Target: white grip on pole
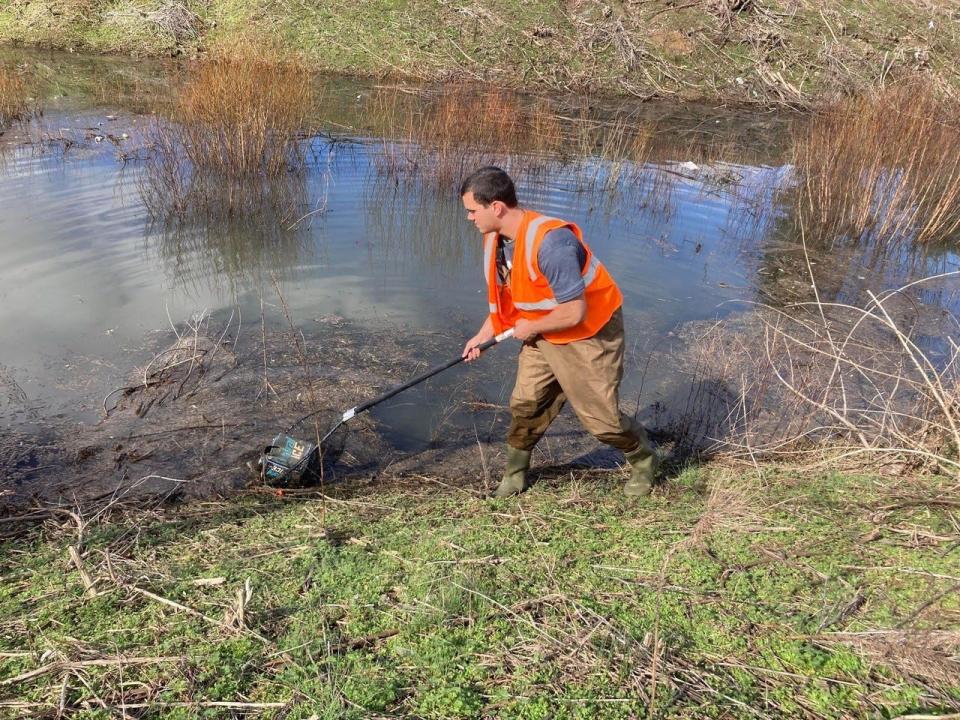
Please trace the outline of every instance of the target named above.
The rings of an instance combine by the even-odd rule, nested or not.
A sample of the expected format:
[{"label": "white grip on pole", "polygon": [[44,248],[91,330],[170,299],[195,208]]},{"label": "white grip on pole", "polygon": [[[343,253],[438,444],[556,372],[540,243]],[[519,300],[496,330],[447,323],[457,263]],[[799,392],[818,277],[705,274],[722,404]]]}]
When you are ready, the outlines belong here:
[{"label": "white grip on pole", "polygon": [[495,339],[497,343],[501,342],[513,336],[514,332],[513,328],[510,328],[502,333],[495,336],[494,340]]}]

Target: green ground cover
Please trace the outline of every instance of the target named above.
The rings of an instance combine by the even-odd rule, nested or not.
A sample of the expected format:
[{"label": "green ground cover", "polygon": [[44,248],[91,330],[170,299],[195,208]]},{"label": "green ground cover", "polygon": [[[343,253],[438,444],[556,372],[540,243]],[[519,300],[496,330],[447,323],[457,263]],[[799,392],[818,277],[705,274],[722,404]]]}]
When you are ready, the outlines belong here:
[{"label": "green ground cover", "polygon": [[432,80],[462,78],[533,90],[585,91],[802,105],[821,97],[856,90],[919,73],[948,92],[959,87],[960,17],[956,3],[934,3],[923,0],[714,0],[629,2],[532,0],[363,0],[356,2],[270,0],[1,0],[0,5],[0,43],[34,45],[83,51],[145,55],[196,54],[251,34],[271,40],[320,70]]},{"label": "green ground cover", "polygon": [[[154,717],[222,717],[230,713],[281,718],[419,717],[424,718],[879,717],[960,711],[960,508],[947,480],[912,481],[831,475],[803,478],[770,470],[757,474],[709,467],[685,471],[643,502],[619,495],[620,473],[575,471],[545,479],[521,499],[490,501],[436,482],[373,485],[329,491],[336,496],[248,494],[227,502],[113,513],[111,517],[60,514],[38,525],[6,524],[0,552],[0,714],[54,717],[61,707],[76,717],[105,718],[121,712]],[[87,591],[71,547],[93,587]]]}]

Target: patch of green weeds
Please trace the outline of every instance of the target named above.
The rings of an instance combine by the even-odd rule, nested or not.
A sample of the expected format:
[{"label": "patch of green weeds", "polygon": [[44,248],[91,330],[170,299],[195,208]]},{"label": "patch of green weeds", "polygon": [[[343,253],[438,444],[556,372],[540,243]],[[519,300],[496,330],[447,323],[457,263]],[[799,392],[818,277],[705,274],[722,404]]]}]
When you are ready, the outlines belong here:
[{"label": "patch of green weeds", "polygon": [[417,699],[415,710],[417,714],[426,718],[446,719],[461,718],[478,718],[484,706],[483,697],[474,689],[459,683],[444,683],[429,686],[420,690],[415,694]]},{"label": "patch of green weeds", "polygon": [[[469,718],[490,715],[523,718],[624,718],[642,714],[656,648],[659,714],[738,717],[744,704],[774,716],[861,717],[866,696],[892,714],[933,707],[955,709],[960,690],[900,672],[831,639],[830,633],[891,631],[950,583],[957,559],[892,530],[912,527],[944,538],[951,531],[949,509],[921,503],[878,512],[891,504],[889,488],[877,479],[830,475],[802,479],[769,473],[758,479],[722,476],[727,481],[750,483],[749,512],[731,518],[709,502],[719,471],[691,467],[643,504],[624,501],[602,477],[573,487],[561,480],[542,483],[520,499],[488,503],[458,496],[378,493],[383,512],[340,502],[325,506],[326,528],[318,526],[320,500],[238,499],[214,513],[185,505],[167,518],[122,517],[90,527],[80,546],[99,593],[88,598],[65,549],[78,540],[57,528],[0,546],[4,558],[17,558],[0,576],[0,650],[32,653],[3,664],[0,680],[36,669],[44,652],[68,661],[94,657],[158,657],[172,660],[123,668],[123,688],[147,684],[161,701],[290,701],[284,717],[360,718],[372,712],[431,718]],[[68,682],[70,703],[123,693],[117,667],[95,667],[85,674],[89,687]],[[64,673],[54,672],[5,688],[3,698],[58,704]],[[956,598],[945,597],[917,620],[927,627],[955,631]],[[236,626],[236,602],[250,580],[243,627]],[[188,613],[132,590],[136,586],[196,612]]]}]

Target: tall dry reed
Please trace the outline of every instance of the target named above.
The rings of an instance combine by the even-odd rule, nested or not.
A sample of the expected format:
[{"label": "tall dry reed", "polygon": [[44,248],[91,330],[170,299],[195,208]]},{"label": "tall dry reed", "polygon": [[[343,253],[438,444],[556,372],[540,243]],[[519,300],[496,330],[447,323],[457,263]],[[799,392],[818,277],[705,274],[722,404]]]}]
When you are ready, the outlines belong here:
[{"label": "tall dry reed", "polygon": [[629,174],[638,175],[648,157],[653,131],[649,125],[620,118],[601,120],[589,117],[587,111],[571,116],[560,115],[547,101],[529,101],[518,94],[498,89],[482,91],[466,85],[432,96],[424,96],[401,92],[381,96],[374,108],[372,121],[384,137],[378,169],[382,175],[393,180],[420,178],[439,190],[455,189],[463,177],[480,165],[492,163],[506,166],[516,178],[538,178],[559,168],[571,170],[582,186],[608,185],[608,189],[627,180]]},{"label": "tall dry reed", "polygon": [[849,238],[857,241],[866,239],[884,244],[903,240],[927,243],[946,239],[960,228],[960,126],[957,102],[939,98],[928,86],[917,83],[883,90],[875,95],[842,100],[815,116],[796,133],[793,155],[798,182],[796,199],[801,218],[817,239]]},{"label": "tall dry reed", "polygon": [[12,122],[25,116],[28,112],[26,87],[20,74],[14,69],[4,66],[0,66],[0,128],[6,127]]},{"label": "tall dry reed", "polygon": [[146,206],[153,217],[216,216],[235,216],[283,205],[291,209],[302,199],[304,159],[298,134],[304,126],[313,101],[311,75],[303,65],[246,42],[195,64],[167,114],[156,121],[150,137],[151,151],[140,178],[140,187]]},{"label": "tall dry reed", "polygon": [[180,92],[172,117],[192,166],[227,177],[248,175],[275,176],[285,172],[296,159],[296,134],[303,126],[312,102],[311,76],[303,66],[292,61],[271,59],[268,54],[246,46],[241,54],[237,50],[200,62]]}]

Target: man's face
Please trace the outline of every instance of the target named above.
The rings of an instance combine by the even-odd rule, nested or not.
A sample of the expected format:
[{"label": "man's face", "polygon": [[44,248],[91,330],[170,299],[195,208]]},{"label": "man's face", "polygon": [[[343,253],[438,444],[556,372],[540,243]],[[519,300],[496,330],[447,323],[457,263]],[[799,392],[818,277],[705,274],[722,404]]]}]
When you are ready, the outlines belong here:
[{"label": "man's face", "polygon": [[467,212],[467,219],[472,222],[482,234],[499,231],[501,227],[501,219],[506,207],[501,201],[494,201],[485,207],[477,201],[472,192],[468,191],[462,198],[463,205]]}]

